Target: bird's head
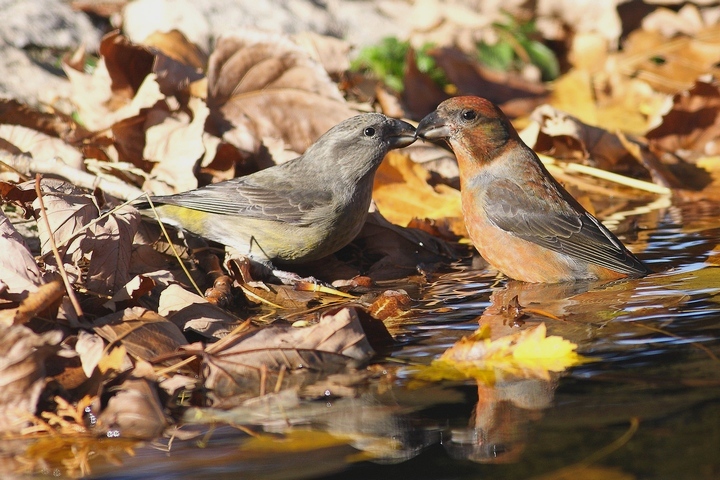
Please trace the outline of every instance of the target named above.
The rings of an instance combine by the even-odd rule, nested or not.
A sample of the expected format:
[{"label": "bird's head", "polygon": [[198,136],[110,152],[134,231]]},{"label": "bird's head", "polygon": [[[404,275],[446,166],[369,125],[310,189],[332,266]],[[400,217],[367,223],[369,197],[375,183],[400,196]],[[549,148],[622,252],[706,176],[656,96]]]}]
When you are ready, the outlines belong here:
[{"label": "bird's head", "polygon": [[323,169],[343,171],[342,177],[352,181],[376,169],[382,161],[389,150],[407,146],[416,141],[415,128],[407,122],[389,117],[379,113],[365,113],[347,119],[333,127],[319,138],[303,155],[305,162],[320,163]]},{"label": "bird's head", "polygon": [[463,96],[449,99],[441,103],[436,110],[422,119],[417,128],[417,136],[432,141],[446,141],[457,156],[465,156],[470,155],[478,161],[491,161],[497,153],[499,149],[505,146],[510,139],[517,137],[517,133],[504,113],[493,103],[483,98],[470,96]]}]

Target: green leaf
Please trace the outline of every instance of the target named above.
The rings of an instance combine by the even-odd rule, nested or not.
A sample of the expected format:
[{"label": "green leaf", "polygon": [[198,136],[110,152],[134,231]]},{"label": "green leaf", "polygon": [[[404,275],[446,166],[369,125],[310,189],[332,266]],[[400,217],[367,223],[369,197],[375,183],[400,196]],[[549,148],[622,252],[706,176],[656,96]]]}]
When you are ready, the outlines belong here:
[{"label": "green leaf", "polygon": [[538,67],[542,73],[542,78],[544,81],[553,80],[559,76],[559,63],[553,51],[545,45],[537,41],[531,40],[526,41],[521,43],[531,60],[532,64]]},{"label": "green leaf", "polygon": [[[410,44],[406,41],[401,41],[394,37],[386,37],[379,44],[363,48],[358,55],[351,63],[351,70],[371,73],[378,79],[382,81],[388,86],[398,92],[402,92],[404,88],[404,80],[405,64]],[[427,75],[439,85],[443,87],[449,83],[443,71],[437,65],[435,60],[426,52],[434,46],[426,43],[416,54],[416,61],[419,70]]]},{"label": "green leaf", "polygon": [[405,60],[409,46],[409,42],[402,42],[394,37],[386,37],[377,45],[369,46],[362,49],[358,55],[351,63],[351,71],[371,72],[380,80],[384,82],[390,87],[398,91],[403,91],[403,79]]},{"label": "green leaf", "polygon": [[504,71],[508,71],[512,67],[515,57],[515,53],[511,45],[508,42],[500,41],[497,44],[491,45],[484,42],[479,42],[477,46],[478,57],[481,63],[489,68]]}]

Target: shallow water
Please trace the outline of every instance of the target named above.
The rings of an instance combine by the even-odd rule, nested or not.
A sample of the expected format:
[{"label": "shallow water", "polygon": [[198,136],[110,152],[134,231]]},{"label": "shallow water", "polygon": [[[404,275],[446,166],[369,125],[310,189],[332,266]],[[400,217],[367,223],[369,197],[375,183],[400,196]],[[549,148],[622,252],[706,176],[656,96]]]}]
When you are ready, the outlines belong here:
[{"label": "shallow water", "polygon": [[[290,398],[275,398],[253,408],[203,417],[196,428],[206,434],[199,439],[173,439],[168,452],[168,440],[135,446],[132,456],[118,449],[115,464],[99,456],[91,462],[92,476],[99,478],[323,478],[351,479],[384,478],[457,479],[595,478],[612,479],[720,479],[720,223],[720,209],[705,204],[651,210],[633,219],[643,228],[631,239],[623,238],[657,273],[643,279],[601,284],[535,286],[503,280],[488,270],[473,270],[466,265],[439,276],[424,291],[412,316],[392,331],[404,344],[384,354],[374,376],[351,398],[336,396],[296,406]],[[493,337],[507,334],[545,321],[549,334],[560,335],[578,344],[580,352],[594,361],[548,377],[501,381],[490,387],[472,380],[413,386],[411,364],[427,364],[463,336],[475,331],[479,324],[491,324]],[[213,419],[272,433],[253,439],[241,430],[220,424],[207,427]],[[513,320],[499,308],[515,299],[525,308],[522,318]],[[287,424],[297,425],[291,435],[285,435]]]}]

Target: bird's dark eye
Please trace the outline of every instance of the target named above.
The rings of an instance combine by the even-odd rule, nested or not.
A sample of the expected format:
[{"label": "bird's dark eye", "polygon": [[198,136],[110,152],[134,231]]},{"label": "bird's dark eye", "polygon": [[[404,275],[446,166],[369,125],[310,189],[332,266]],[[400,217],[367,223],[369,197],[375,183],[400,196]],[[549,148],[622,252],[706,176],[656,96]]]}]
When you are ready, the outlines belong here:
[{"label": "bird's dark eye", "polygon": [[475,119],[477,115],[475,111],[473,110],[464,110],[461,115],[464,120],[466,120],[470,121]]},{"label": "bird's dark eye", "polygon": [[375,135],[375,129],[371,127],[368,127],[364,129],[364,135],[368,137],[371,137]]}]

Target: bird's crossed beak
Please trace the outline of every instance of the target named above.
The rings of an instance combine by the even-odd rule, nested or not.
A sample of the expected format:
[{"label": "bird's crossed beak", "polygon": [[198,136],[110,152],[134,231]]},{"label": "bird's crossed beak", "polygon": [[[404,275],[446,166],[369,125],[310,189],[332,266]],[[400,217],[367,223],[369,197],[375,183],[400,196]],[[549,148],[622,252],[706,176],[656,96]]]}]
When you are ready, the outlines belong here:
[{"label": "bird's crossed beak", "polygon": [[416,136],[420,137],[427,140],[440,140],[447,139],[450,135],[450,127],[445,122],[445,120],[438,115],[437,111],[436,111],[429,114],[422,119],[419,124],[416,131]]},{"label": "bird's crossed beak", "polygon": [[413,143],[417,139],[415,129],[412,125],[401,120],[394,119],[393,134],[389,137],[390,149],[405,147]]}]

